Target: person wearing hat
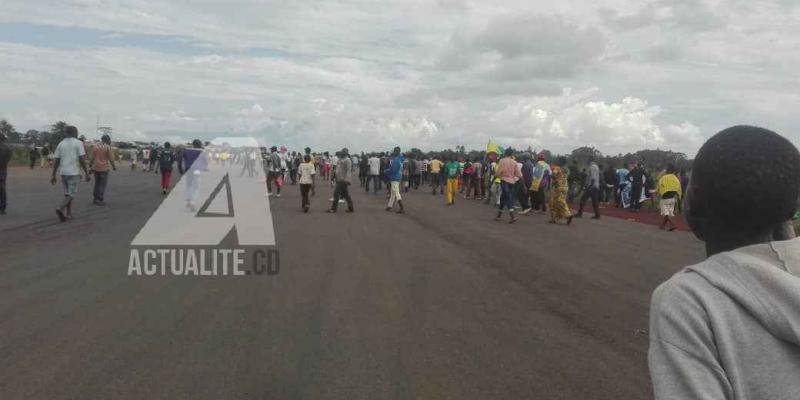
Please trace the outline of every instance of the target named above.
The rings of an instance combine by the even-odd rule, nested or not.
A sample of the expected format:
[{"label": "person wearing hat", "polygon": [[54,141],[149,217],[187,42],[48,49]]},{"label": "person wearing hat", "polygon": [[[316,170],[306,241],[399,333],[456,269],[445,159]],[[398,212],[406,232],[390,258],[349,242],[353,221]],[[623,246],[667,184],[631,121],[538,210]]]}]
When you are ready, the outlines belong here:
[{"label": "person wearing hat", "polygon": [[337,155],[336,176],[336,183],[331,208],[327,211],[330,213],[336,213],[337,211],[339,200],[343,198],[347,203],[348,209],[345,211],[350,213],[354,212],[353,202],[349,193],[350,178],[352,174],[352,162],[349,156],[349,152],[347,148],[343,148]]},{"label": "person wearing hat", "polygon": [[7,167],[10,161],[12,155],[12,151],[10,147],[6,142],[7,138],[4,133],[0,133],[0,215],[6,215],[7,199],[6,185],[7,177]]}]

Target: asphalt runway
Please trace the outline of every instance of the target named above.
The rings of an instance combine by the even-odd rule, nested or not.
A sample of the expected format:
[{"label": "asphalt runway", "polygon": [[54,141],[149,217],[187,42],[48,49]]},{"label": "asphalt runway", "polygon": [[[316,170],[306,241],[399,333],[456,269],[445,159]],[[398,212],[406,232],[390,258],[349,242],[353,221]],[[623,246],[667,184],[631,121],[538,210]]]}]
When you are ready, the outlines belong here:
[{"label": "asphalt runway", "polygon": [[386,196],[367,194],[354,183],[355,214],[325,214],[333,189],[320,183],[309,214],[300,212],[299,188],[286,185],[282,198],[270,200],[281,263],[279,275],[236,277],[131,277],[127,275],[130,242],[162,201],[157,175],[121,169],[110,178],[105,209],[91,206],[91,185],[81,182],[73,221],[59,224],[52,209],[60,200],[60,186],[49,186],[47,170],[12,169],[9,173],[9,214],[0,218],[0,399],[643,399],[652,397],[646,361],[649,298],[654,288],[678,270],[703,258],[702,246],[689,232],[663,232],[652,226],[612,218],[576,220],[572,227],[548,225],[542,215],[523,216],[516,225],[493,221],[493,208],[459,198],[454,207],[445,207],[443,198],[422,190],[405,195],[406,215],[384,212]]}]

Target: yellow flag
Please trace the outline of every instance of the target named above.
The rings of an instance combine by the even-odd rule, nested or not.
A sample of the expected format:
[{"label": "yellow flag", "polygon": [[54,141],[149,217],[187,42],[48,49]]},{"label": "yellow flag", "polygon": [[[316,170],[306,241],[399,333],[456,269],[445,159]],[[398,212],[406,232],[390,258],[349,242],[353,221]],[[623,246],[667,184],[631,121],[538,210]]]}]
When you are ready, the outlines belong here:
[{"label": "yellow flag", "polygon": [[499,145],[492,140],[490,140],[487,145],[486,153],[493,153],[500,154],[500,149]]}]

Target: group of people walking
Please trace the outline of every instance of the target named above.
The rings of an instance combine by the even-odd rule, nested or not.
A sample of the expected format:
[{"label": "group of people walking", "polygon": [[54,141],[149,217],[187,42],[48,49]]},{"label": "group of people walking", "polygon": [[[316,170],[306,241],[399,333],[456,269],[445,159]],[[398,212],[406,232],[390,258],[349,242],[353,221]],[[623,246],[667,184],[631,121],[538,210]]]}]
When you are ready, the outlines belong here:
[{"label": "group of people walking", "polygon": [[[346,212],[353,213],[355,209],[351,193],[353,178],[357,177],[363,190],[377,194],[384,189],[388,200],[384,209],[402,214],[406,212],[403,196],[412,190],[416,191],[427,186],[433,195],[444,195],[446,206],[454,206],[458,197],[484,202],[496,208],[496,220],[501,220],[507,212],[509,224],[517,222],[520,215],[534,213],[549,214],[549,223],[570,225],[574,219],[583,217],[586,202],[591,202],[594,220],[601,217],[600,207],[603,202],[637,212],[641,206],[641,196],[646,190],[649,176],[641,164],[632,164],[627,168],[602,168],[592,158],[585,169],[579,170],[576,161],[569,166],[565,157],[559,157],[549,163],[544,153],[522,152],[507,149],[500,154],[489,153],[482,157],[471,157],[461,154],[434,154],[428,157],[402,152],[398,146],[392,152],[351,155],[347,147],[335,153],[312,153],[308,147],[302,152],[290,152],[284,147],[257,147],[219,150],[207,148],[201,140],[194,140],[190,146],[174,148],[169,142],[129,150],[132,169],[136,170],[137,161],[142,160],[142,171],[161,173],[160,188],[164,195],[170,192],[173,169],[177,167],[182,176],[193,167],[195,172],[206,170],[210,163],[232,166],[242,165],[240,176],[256,177],[263,171],[267,196],[279,198],[285,184],[299,185],[303,212],[309,212],[318,181],[329,183],[334,188],[328,213],[338,212],[340,203],[346,203]],[[109,135],[103,135],[99,143],[87,144],[83,137],[78,138],[76,128],[71,126],[66,129],[66,137],[53,152],[52,182],[60,175],[65,197],[55,212],[62,221],[71,218],[71,206],[82,174],[87,182],[94,176],[93,205],[105,206],[105,194],[110,172],[116,170],[116,160]],[[659,180],[653,192],[661,198],[662,229],[674,230],[676,226],[672,220],[688,179],[683,173],[680,177],[671,165]],[[186,177],[186,207],[191,210],[196,209],[197,179],[194,172]],[[4,186],[0,197],[3,213],[5,208]],[[574,200],[577,204],[577,212],[573,212],[569,204]]]}]

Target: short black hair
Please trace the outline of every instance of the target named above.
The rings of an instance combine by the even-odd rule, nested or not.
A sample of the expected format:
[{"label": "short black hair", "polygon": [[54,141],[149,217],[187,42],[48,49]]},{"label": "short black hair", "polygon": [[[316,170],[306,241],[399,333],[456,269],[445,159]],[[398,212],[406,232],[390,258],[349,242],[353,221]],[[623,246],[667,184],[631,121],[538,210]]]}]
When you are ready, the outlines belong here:
[{"label": "short black hair", "polygon": [[74,126],[69,125],[64,128],[65,136],[68,137],[77,137],[78,135],[78,131],[76,127]]},{"label": "short black hair", "polygon": [[709,139],[698,152],[693,165],[692,186],[698,188],[705,200],[707,224],[721,227],[756,232],[791,219],[796,211],[800,189],[800,153],[790,141],[776,133],[766,129],[752,126],[734,126],[718,133]]}]

